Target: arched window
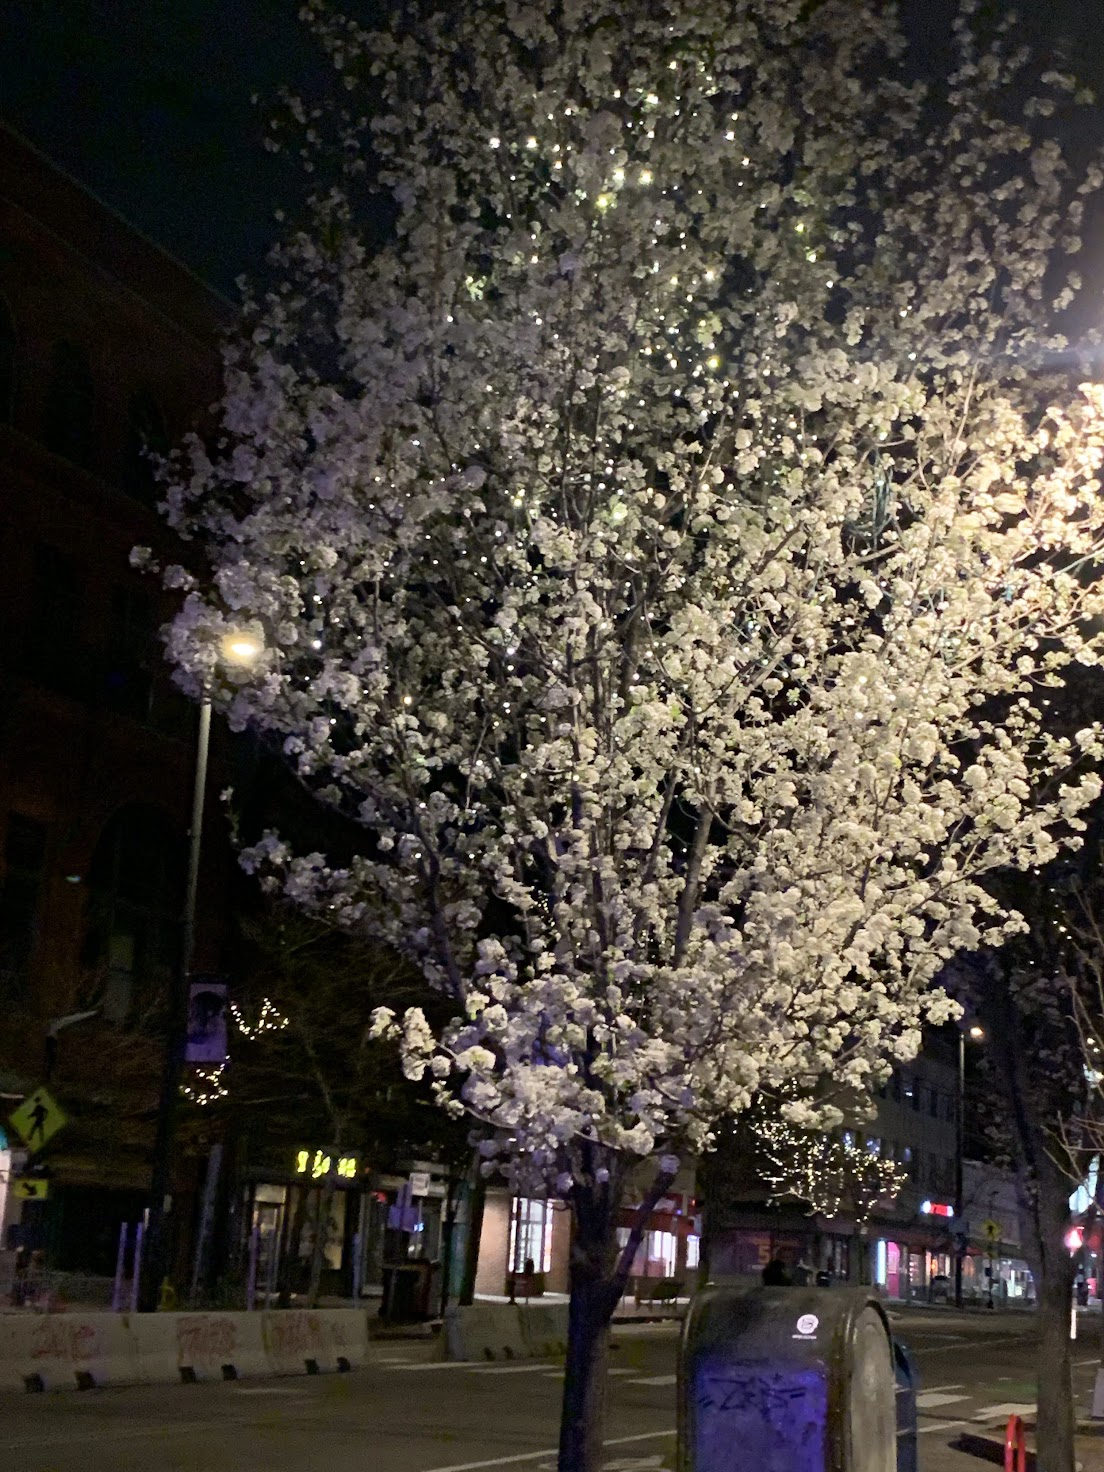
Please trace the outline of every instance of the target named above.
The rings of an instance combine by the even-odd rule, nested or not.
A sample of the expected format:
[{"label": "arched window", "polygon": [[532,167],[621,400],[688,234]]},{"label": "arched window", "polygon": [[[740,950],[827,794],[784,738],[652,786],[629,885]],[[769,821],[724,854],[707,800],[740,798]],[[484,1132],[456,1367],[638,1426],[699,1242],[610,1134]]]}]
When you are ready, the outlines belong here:
[{"label": "arched window", "polygon": [[43,436],[46,447],[85,468],[90,464],[93,444],[93,422],[94,390],[88,354],[82,346],[67,340],[56,343],[53,351],[50,380],[44,409]]},{"label": "arched window", "polygon": [[15,354],[16,346],[14,326],[10,311],[5,301],[0,296],[0,423],[9,423],[13,422],[15,385]]},{"label": "arched window", "polygon": [[169,996],[174,969],[179,962],[185,882],[185,845],[183,836],[162,813],[141,804],[121,810],[107,826],[97,847],[89,873],[90,904],[84,962],[98,977],[98,996],[105,1020],[121,1024],[139,1021],[163,1009]]},{"label": "arched window", "polygon": [[164,416],[157,400],[149,390],[141,389],[131,395],[128,405],[127,437],[123,475],[123,485],[128,494],[150,506],[155,504],[158,494],[156,473],[150,457],[164,455],[168,449],[168,438]]}]

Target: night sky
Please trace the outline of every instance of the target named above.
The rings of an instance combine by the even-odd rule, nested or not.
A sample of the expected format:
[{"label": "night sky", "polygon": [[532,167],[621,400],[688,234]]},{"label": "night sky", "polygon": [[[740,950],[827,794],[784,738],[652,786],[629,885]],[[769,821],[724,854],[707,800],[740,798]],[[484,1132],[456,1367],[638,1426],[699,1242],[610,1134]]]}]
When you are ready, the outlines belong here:
[{"label": "night sky", "polygon": [[[0,115],[117,210],[230,296],[238,274],[256,270],[274,233],[273,210],[296,205],[303,179],[291,162],[267,153],[259,146],[264,124],[281,84],[310,91],[325,83],[327,68],[297,20],[297,0],[0,0]],[[1026,28],[1046,52],[1063,42],[1087,82],[1104,91],[1104,32],[1098,0],[1030,0],[1021,8]],[[923,65],[937,66],[952,9],[951,0],[905,0],[906,21]],[[348,7],[364,18],[371,0],[354,0]]]}]

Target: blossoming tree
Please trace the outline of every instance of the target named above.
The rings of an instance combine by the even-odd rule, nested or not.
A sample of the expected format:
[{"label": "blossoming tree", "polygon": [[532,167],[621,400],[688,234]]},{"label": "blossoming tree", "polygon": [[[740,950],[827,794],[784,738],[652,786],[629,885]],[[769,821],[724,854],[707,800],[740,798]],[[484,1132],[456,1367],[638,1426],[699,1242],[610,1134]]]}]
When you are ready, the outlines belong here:
[{"label": "blossoming tree", "polygon": [[[1071,300],[1080,197],[1101,180],[1072,176],[1045,120],[1076,101],[1057,75],[1007,121],[1020,63],[1010,48],[977,54],[967,21],[958,28],[959,69],[939,100],[908,80],[888,7],[786,0],[568,0],[556,7],[491,0],[475,7],[408,7],[401,27],[376,35],[310,4],[307,12],[342,81],[332,106],[300,112],[308,164],[335,171],[274,257],[281,281],[247,305],[245,332],[229,353],[218,447],[187,446],[168,495],[172,524],[200,543],[206,571],[168,574],[187,593],[168,642],[185,684],[278,740],[305,784],[364,828],[360,856],[338,867],[267,835],[246,858],[289,896],[399,948],[455,1006],[455,1021],[435,1033],[418,1010],[377,1022],[399,1036],[410,1075],[432,1074],[443,1107],[483,1122],[487,1169],[565,1200],[575,1216],[561,1472],[594,1472],[600,1461],[605,1334],[648,1217],[683,1152],[707,1148],[713,1123],[768,1091],[869,1087],[888,1057],[912,1054],[924,1019],[948,1013],[932,979],[956,949],[999,940],[1013,923],[984,888],[994,867],[1036,865],[1072,836],[1099,784],[1074,772],[1085,743],[1048,736],[1039,695],[1071,660],[1095,661],[1101,596],[1090,578],[1104,526],[1099,480],[1103,395],[1055,362],[1050,310]],[[264,636],[265,659],[228,685],[218,677],[220,644],[245,624]],[[368,248],[360,199],[366,187],[385,192],[395,213],[387,244]],[[617,1251],[628,1173],[652,1159],[656,1172]]]}]

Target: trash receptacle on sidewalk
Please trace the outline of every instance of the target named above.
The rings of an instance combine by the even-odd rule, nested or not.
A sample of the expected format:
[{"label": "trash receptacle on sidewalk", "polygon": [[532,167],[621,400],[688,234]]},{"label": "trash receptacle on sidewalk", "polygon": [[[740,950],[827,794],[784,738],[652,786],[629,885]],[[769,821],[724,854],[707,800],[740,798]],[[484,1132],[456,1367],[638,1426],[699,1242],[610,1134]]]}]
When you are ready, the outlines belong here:
[{"label": "trash receptacle on sidewalk", "polygon": [[416,1322],[431,1318],[431,1294],[434,1264],[426,1260],[413,1260],[405,1263],[385,1264],[383,1268],[383,1291],[379,1315],[387,1322]]},{"label": "trash receptacle on sidewalk", "polygon": [[890,1472],[897,1472],[898,1438],[894,1351],[888,1322],[880,1303],[863,1290],[772,1288],[745,1291],[714,1289],[701,1293],[691,1305],[683,1335],[679,1403],[679,1472]]}]

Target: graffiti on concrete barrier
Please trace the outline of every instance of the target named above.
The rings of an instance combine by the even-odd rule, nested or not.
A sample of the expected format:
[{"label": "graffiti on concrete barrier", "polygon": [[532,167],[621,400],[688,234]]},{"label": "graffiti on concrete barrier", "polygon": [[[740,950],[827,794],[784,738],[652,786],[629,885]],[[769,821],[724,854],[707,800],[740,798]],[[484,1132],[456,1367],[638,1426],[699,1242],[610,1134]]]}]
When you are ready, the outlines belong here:
[{"label": "graffiti on concrete barrier", "polygon": [[304,1312],[292,1311],[266,1316],[265,1329],[268,1349],[274,1354],[302,1359],[314,1357],[331,1347],[333,1336],[327,1336],[326,1326],[316,1314]]},{"label": "graffiti on concrete barrier", "polygon": [[177,1320],[177,1338],[180,1364],[191,1365],[198,1361],[211,1361],[226,1362],[237,1348],[236,1327],[232,1319],[223,1315],[212,1314],[183,1316]]},{"label": "graffiti on concrete barrier", "polygon": [[34,1360],[53,1359],[75,1361],[86,1361],[95,1357],[100,1351],[98,1331],[94,1325],[82,1320],[53,1317],[44,1317],[37,1322],[32,1330],[30,1356]]}]

